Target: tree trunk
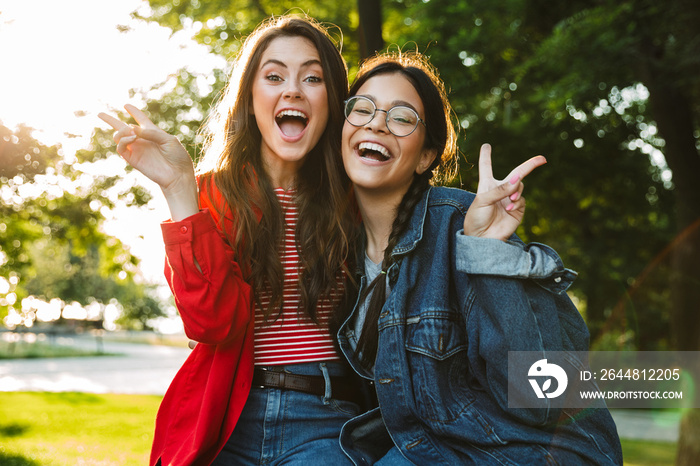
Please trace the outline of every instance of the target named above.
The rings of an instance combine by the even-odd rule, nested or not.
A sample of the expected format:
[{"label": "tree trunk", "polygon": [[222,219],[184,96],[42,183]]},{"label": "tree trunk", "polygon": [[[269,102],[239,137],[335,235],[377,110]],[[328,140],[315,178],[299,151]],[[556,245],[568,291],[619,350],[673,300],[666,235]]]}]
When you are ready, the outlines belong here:
[{"label": "tree trunk", "polygon": [[[664,153],[669,167],[673,173],[676,213],[679,235],[671,257],[672,269],[670,280],[672,341],[675,349],[681,351],[700,351],[700,181],[700,159],[693,136],[694,121],[689,98],[680,91],[669,77],[657,69],[648,69],[646,85],[649,89],[651,109],[660,133],[666,143]],[[682,422],[676,461],[677,466],[700,465],[700,445],[698,441],[700,430],[700,411],[694,408],[686,414]]]},{"label": "tree trunk", "polygon": [[359,39],[361,59],[368,58],[384,48],[384,42],[382,36],[382,25],[381,0],[357,0],[359,19]]},{"label": "tree trunk", "polygon": [[700,351],[700,260],[700,184],[697,179],[700,174],[700,159],[693,136],[693,120],[688,98],[666,83],[653,80],[647,84],[649,89],[652,111],[661,135],[666,142],[665,151],[666,160],[673,174],[676,214],[679,236],[672,255],[671,293],[672,297],[672,336],[675,349],[682,351]]}]

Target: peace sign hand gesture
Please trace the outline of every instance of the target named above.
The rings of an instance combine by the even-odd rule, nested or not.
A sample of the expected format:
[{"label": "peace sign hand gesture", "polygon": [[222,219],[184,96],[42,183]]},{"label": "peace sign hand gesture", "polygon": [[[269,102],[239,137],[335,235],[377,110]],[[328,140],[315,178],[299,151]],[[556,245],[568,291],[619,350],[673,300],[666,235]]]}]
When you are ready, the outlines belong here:
[{"label": "peace sign hand gesture", "polygon": [[132,105],[126,105],[125,109],[136,121],[138,125],[129,125],[105,113],[97,114],[100,118],[115,129],[114,139],[117,144],[117,151],[130,165],[160,186],[168,202],[173,220],[180,220],[198,211],[197,187],[192,160],[186,150],[175,136],[168,134],[152,122],[147,115]]},{"label": "peace sign hand gesture", "polygon": [[491,159],[491,147],[488,143],[481,146],[479,161],[479,182],[476,197],[467,212],[464,223],[464,234],[468,236],[474,236],[499,239],[505,241],[513,234],[523,219],[525,208],[525,201],[522,195],[524,186],[521,180],[537,167],[546,163],[546,159],[542,156],[533,157],[512,170],[504,180],[497,180],[493,178]]}]

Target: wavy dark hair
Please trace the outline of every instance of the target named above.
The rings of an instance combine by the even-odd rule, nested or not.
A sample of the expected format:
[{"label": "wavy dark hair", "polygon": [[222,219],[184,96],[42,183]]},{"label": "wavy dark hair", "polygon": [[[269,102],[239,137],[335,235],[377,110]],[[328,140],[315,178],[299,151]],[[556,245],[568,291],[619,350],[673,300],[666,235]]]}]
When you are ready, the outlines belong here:
[{"label": "wavy dark hair", "polygon": [[[376,358],[378,343],[378,319],[386,299],[386,272],[396,262],[392,251],[408,226],[415,207],[431,184],[437,182],[446,183],[453,179],[457,172],[457,133],[455,129],[454,113],[448,101],[445,86],[438,73],[425,56],[417,52],[405,53],[398,52],[375,56],[362,64],[350,89],[349,96],[355,95],[364,83],[377,75],[397,74],[406,78],[415,88],[423,103],[425,114],[426,134],[423,148],[435,151],[436,156],[429,168],[420,175],[414,173],[414,179],[398,206],[382,264],[382,272],[368,286],[360,297],[361,301],[365,301],[370,293],[367,313],[358,345],[362,363],[367,367],[373,367]],[[361,265],[365,261],[357,256],[356,262]],[[361,257],[364,257],[364,246],[361,250]],[[347,315],[347,301],[345,307]]]},{"label": "wavy dark hair", "polygon": [[[252,84],[264,52],[272,41],[281,37],[301,37],[309,40],[318,52],[323,70],[323,80],[327,91],[329,114],[327,125],[317,145],[307,154],[295,180],[296,198],[299,213],[296,231],[301,263],[300,283],[302,307],[315,322],[318,301],[335,303],[342,290],[348,255],[348,233],[352,227],[348,196],[350,183],[343,169],[340,155],[340,141],[343,122],[343,102],[347,94],[347,67],[327,29],[308,17],[284,16],[270,19],[259,26],[245,41],[234,63],[229,81],[204,130],[205,142],[204,155],[197,165],[201,189],[210,191],[212,182],[224,197],[226,205],[216,206],[222,227],[248,280],[253,286],[256,301],[267,318],[280,316],[283,297],[283,269],[279,254],[284,228],[283,214],[261,156],[261,134],[251,110],[252,102]],[[261,297],[265,293],[271,298],[268,305],[262,306]]]}]

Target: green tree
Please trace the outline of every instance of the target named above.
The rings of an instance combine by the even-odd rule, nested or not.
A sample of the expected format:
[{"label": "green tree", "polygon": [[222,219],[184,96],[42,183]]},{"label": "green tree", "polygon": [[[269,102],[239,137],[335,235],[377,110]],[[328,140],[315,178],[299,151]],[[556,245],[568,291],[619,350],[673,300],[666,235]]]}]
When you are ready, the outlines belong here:
[{"label": "green tree", "polygon": [[[644,114],[646,122],[653,122],[663,143],[661,149],[673,175],[669,182],[673,195],[673,211],[677,236],[670,251],[670,307],[672,347],[679,350],[696,351],[700,349],[700,317],[697,312],[700,301],[700,271],[697,266],[700,259],[700,186],[694,179],[700,171],[700,66],[700,35],[696,26],[700,20],[700,3],[682,0],[660,3],[647,0],[622,2],[605,1],[592,6],[577,1],[575,14],[562,18],[535,58],[541,62],[546,53],[551,66],[539,67],[542,73],[550,73],[545,83],[551,83],[555,88],[570,87],[574,75],[589,76],[589,80],[622,86],[640,82],[648,89],[649,99]],[[683,421],[676,464],[697,464],[700,459],[700,447],[696,441],[700,423],[700,414],[694,409]],[[578,106],[583,107],[592,103],[585,93],[579,92],[576,97]],[[555,60],[559,62],[558,68],[551,65]]]},{"label": "green tree", "polygon": [[[149,198],[141,188],[129,188],[113,194],[118,176],[101,176],[93,178],[90,183],[77,182],[84,175],[75,167],[64,163],[60,146],[44,146],[32,137],[30,128],[22,127],[14,132],[0,124],[0,214],[0,280],[5,284],[0,303],[0,318],[12,311],[22,314],[22,299],[31,295],[48,300],[58,298],[65,302],[76,302],[85,305],[95,301],[105,304],[116,298],[124,309],[122,323],[127,327],[145,328],[147,320],[163,315],[161,304],[152,298],[148,286],[136,282],[138,261],[118,239],[106,235],[101,228],[104,218],[102,208],[112,209],[117,201],[141,205]],[[91,151],[82,151],[82,161],[99,158],[87,156]]]},{"label": "green tree", "polygon": [[296,1],[250,0],[239,2],[216,0],[209,1],[149,0],[153,13],[142,18],[170,28],[175,32],[194,24],[199,28],[194,38],[209,47],[212,52],[227,57],[233,57],[239,49],[241,42],[260,22],[274,15],[278,16],[289,13],[307,14],[330,27],[331,35],[335,37],[336,41],[343,44],[343,53],[350,63],[357,63],[359,56],[359,44],[353,37],[359,26],[359,17],[353,3],[345,2],[302,0]]},{"label": "green tree", "polygon": [[[698,141],[700,125],[700,84],[699,69],[700,36],[696,26],[700,16],[700,4],[679,0],[662,4],[645,0],[625,2],[604,2],[596,8],[579,7],[578,15],[563,19],[534,57],[540,63],[545,55],[550,59],[548,66],[539,66],[538,75],[557,88],[570,88],[574,76],[588,76],[588,82],[604,82],[622,87],[641,83],[648,89],[649,97],[643,115],[645,122],[654,124],[658,131],[660,147],[673,175],[668,184],[674,195],[674,212],[677,231],[686,234],[684,240],[676,243],[671,255],[673,271],[670,277],[672,310],[673,346],[680,350],[699,350],[700,318],[697,313],[697,304],[700,300],[700,273],[695,265],[700,258],[700,232],[697,227],[700,220],[700,186],[694,182],[694,174],[700,172]],[[594,106],[588,84],[578,84],[573,95],[577,106],[585,108]],[[558,73],[552,64],[559,61]]]},{"label": "green tree", "polygon": [[[408,7],[411,28],[399,43],[410,41],[431,45],[427,51],[451,89],[450,97],[463,130],[460,146],[470,162],[475,163],[479,144],[489,141],[494,147],[494,162],[497,173],[505,173],[520,161],[539,153],[546,155],[550,164],[535,171],[527,181],[528,214],[519,233],[526,239],[551,243],[580,275],[572,291],[579,297],[594,338],[603,335],[602,329],[624,333],[630,325],[636,325],[633,346],[651,349],[668,345],[668,308],[648,298],[669,288],[662,280],[636,294],[634,306],[617,306],[647,264],[662,251],[674,232],[671,194],[664,184],[663,168],[650,163],[649,149],[656,153],[664,142],[649,130],[656,126],[648,111],[645,94],[634,86],[640,81],[600,79],[567,67],[547,53],[549,35],[567,18],[577,11],[571,3],[553,8],[533,2],[512,0],[495,4],[483,1],[414,3]],[[474,189],[477,177],[463,164],[462,181],[466,188]],[[569,73],[558,88],[552,84],[555,71]]]},{"label": "green tree", "polygon": [[[35,222],[30,222],[32,215],[36,210],[37,206],[33,206],[25,208],[19,190],[26,180],[46,170],[48,161],[57,159],[57,149],[53,147],[46,147],[31,137],[31,128],[22,125],[14,132],[0,124],[0,276],[8,277],[13,269],[20,269],[27,265],[29,259],[26,247],[28,242],[39,237],[43,233]],[[20,221],[10,221],[13,219],[20,219]]]}]

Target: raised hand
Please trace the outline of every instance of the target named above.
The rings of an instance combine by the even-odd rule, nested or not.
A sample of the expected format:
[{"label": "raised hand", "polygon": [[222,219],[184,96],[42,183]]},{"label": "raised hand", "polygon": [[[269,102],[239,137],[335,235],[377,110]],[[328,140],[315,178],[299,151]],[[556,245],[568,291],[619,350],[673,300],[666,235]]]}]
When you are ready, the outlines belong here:
[{"label": "raised hand", "polygon": [[496,180],[493,176],[491,158],[491,147],[488,143],[481,146],[479,161],[479,182],[476,196],[465,217],[464,230],[464,235],[506,240],[513,234],[523,219],[525,208],[525,200],[522,196],[524,186],[521,180],[537,167],[546,163],[546,159],[542,156],[533,157],[512,170],[504,180]]},{"label": "raised hand", "polygon": [[173,220],[180,220],[198,211],[197,187],[192,160],[186,150],[175,136],[168,134],[152,122],[142,111],[131,105],[126,105],[125,109],[139,124],[131,126],[105,113],[100,113],[98,117],[115,129],[114,139],[117,144],[117,151],[130,165],[160,186],[168,202]]}]

